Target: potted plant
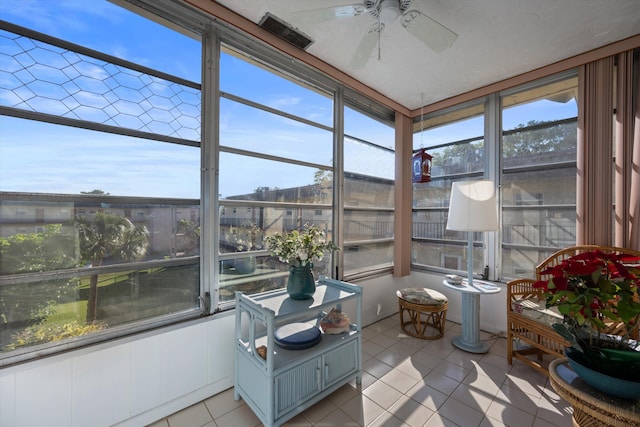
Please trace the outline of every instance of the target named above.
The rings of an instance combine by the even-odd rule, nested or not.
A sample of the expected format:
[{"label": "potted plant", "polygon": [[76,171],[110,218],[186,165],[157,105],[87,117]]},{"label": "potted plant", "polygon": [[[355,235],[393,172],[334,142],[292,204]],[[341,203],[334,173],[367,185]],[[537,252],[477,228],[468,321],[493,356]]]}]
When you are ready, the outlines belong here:
[{"label": "potted plant", "polygon": [[292,299],[310,299],[315,291],[315,282],[312,271],[314,260],[321,261],[326,251],[340,250],[332,241],[327,241],[325,233],[318,226],[306,224],[302,231],[294,230],[290,232],[277,233],[264,237],[268,250],[282,262],[289,264],[290,273],[287,285],[287,291]]},{"label": "potted plant", "polygon": [[[236,252],[246,252],[261,249],[263,246],[264,232],[254,221],[247,221],[236,228],[231,228],[225,235],[226,242],[234,247]],[[235,271],[242,274],[254,273],[256,267],[256,260],[254,256],[238,258],[234,261]]]},{"label": "potted plant", "polygon": [[[542,288],[547,307],[556,307],[563,316],[563,322],[552,327],[572,345],[564,351],[575,370],[586,381],[598,389],[604,384],[601,376],[593,375],[588,379],[584,374],[590,371],[635,383],[636,388],[640,388],[640,347],[637,340],[631,337],[637,336],[640,317],[639,289],[640,285],[640,257],[592,250],[567,258],[557,265],[544,270],[540,273],[543,277],[551,275],[549,279],[536,282],[533,287]],[[630,391],[628,386],[619,390],[625,394]],[[606,333],[612,329],[616,331],[615,335]],[[613,390],[615,393],[619,387],[615,386]],[[605,390],[611,393],[611,389]]]}]

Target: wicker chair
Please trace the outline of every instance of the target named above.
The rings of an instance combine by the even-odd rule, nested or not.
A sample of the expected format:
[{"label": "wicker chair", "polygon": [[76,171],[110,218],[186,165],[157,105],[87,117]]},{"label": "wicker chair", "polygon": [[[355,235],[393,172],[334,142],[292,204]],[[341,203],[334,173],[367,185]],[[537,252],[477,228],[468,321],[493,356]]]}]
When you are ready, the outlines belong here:
[{"label": "wicker chair", "polygon": [[[540,297],[542,290],[532,287],[536,281],[548,279],[551,275],[542,275],[541,271],[559,264],[564,260],[577,254],[594,250],[598,250],[609,253],[619,253],[640,256],[640,251],[622,248],[592,245],[583,245],[565,248],[554,253],[536,267],[536,279],[517,279],[507,283],[507,355],[508,363],[512,365],[514,357],[548,376],[548,370],[544,363],[544,356],[549,355],[552,359],[564,356],[564,349],[570,345],[551,328],[551,323],[547,317],[544,322],[536,320],[522,310],[523,302],[538,303],[541,308],[544,304]],[[624,326],[612,323],[605,333],[619,334],[624,332]],[[523,349],[515,349],[514,345],[516,341],[523,345]],[[637,329],[633,338],[637,338]],[[531,355],[537,356],[534,360]]]}]

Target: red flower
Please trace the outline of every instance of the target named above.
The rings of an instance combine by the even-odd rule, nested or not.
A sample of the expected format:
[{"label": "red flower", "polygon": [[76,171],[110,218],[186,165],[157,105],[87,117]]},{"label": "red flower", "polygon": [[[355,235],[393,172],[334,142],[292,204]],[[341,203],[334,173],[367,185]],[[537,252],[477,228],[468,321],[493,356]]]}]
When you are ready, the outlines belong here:
[{"label": "red flower", "polygon": [[640,257],[610,253],[595,250],[581,253],[566,259],[554,266],[549,267],[540,272],[543,279],[534,283],[534,288],[541,289],[542,297],[547,299],[547,307],[557,306],[561,314],[565,315],[565,322],[581,327],[588,325],[598,330],[604,327],[606,318],[615,321],[635,325],[640,314],[640,302],[638,302],[638,288],[640,284]]}]

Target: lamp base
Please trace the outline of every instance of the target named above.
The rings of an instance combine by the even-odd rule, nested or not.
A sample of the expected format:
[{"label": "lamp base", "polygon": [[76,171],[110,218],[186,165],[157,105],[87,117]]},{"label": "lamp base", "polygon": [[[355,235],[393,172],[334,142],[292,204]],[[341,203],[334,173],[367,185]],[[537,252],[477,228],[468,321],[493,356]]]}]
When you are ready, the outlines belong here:
[{"label": "lamp base", "polygon": [[451,339],[452,344],[458,348],[462,350],[467,352],[481,354],[489,352],[489,344],[481,341],[477,343],[469,343],[465,342],[462,336],[456,336]]},{"label": "lamp base", "polygon": [[[466,292],[462,291],[462,301],[461,314],[462,322],[461,327],[463,335],[452,338],[452,344],[457,347],[465,351],[473,353],[486,353],[489,349],[489,345],[480,340],[480,319],[479,315],[480,307],[480,293],[472,292]],[[472,283],[467,285],[473,288]]]}]

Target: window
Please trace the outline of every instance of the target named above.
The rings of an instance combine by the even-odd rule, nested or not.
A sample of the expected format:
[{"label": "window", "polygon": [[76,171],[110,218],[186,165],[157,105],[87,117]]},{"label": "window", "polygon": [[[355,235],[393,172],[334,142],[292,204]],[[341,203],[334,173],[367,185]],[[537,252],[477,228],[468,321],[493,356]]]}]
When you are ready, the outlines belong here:
[{"label": "window", "polygon": [[[320,227],[330,239],[335,239],[333,228],[333,130],[331,126],[333,114],[333,94],[293,80],[271,66],[257,66],[254,60],[225,45],[221,58],[221,90],[220,108],[222,121],[220,128],[219,190],[221,194],[219,211],[219,299],[221,303],[233,301],[236,290],[251,293],[283,287],[288,276],[288,266],[271,257],[264,243],[265,235],[292,231],[308,224]],[[314,264],[314,273],[331,276],[331,257]],[[246,82],[261,82],[254,85]]]},{"label": "window", "polygon": [[391,123],[375,119],[360,112],[354,108],[346,107],[344,122],[345,133],[344,144],[344,259],[344,272],[346,277],[353,277],[361,273],[375,269],[384,269],[393,267],[394,201],[395,130]]},{"label": "window", "polygon": [[[6,115],[0,116],[0,216],[0,364],[99,340],[200,314],[199,243],[200,215],[186,216],[179,212],[200,211],[200,44],[197,33],[182,34],[107,2],[102,2],[103,14],[91,14],[82,6],[51,4],[51,11],[32,21],[29,16],[13,15],[5,17],[22,26],[0,29],[0,53],[5,76],[0,103]],[[50,31],[48,16],[82,22],[88,25],[55,26],[59,40],[36,31]],[[125,57],[112,56],[90,48],[124,52]],[[101,33],[104,44],[94,43]],[[174,52],[168,61],[166,50]]]},{"label": "window", "polygon": [[[467,253],[468,241],[466,232],[457,232],[446,230],[446,225],[451,185],[453,181],[463,179],[480,179],[484,176],[485,152],[484,125],[484,106],[481,102],[432,116],[425,116],[423,123],[415,126],[423,130],[414,135],[413,151],[424,147],[432,157],[431,182],[413,184],[413,226],[412,263],[418,265],[426,265],[440,270],[467,265]],[[482,233],[474,233],[474,248],[473,259],[474,271],[482,271],[483,263]]]},{"label": "window", "polygon": [[489,258],[502,268],[491,275],[506,280],[517,277],[530,277],[538,263],[559,248],[575,244],[576,204],[575,191],[576,187],[577,75],[571,72],[551,77],[480,100],[476,103],[429,115],[417,127],[423,130],[414,134],[414,150],[424,146],[432,156],[432,182],[414,184],[413,235],[413,264],[437,270],[460,270],[460,264],[453,259],[463,259],[466,266],[465,234],[446,230],[446,223],[451,182],[462,179],[492,179],[500,186],[500,242],[495,245],[484,244],[485,233],[474,233],[473,271],[481,273]]},{"label": "window", "polygon": [[502,114],[501,183],[502,217],[502,278],[531,277],[533,267],[560,248],[573,245],[576,241],[576,200],[577,76],[562,77],[536,84],[501,94]]},{"label": "window", "polygon": [[[249,39],[240,40],[223,34],[220,71],[219,179],[217,192],[220,196],[216,212],[220,231],[216,256],[218,260],[217,276],[218,298],[222,309],[234,300],[235,290],[252,293],[284,286],[289,268],[270,255],[263,242],[265,235],[299,229],[307,224],[319,226],[330,239],[342,246],[342,250],[314,265],[314,272],[332,277],[357,271],[361,274],[372,274],[382,265],[388,269],[393,263],[393,148],[393,113],[356,93],[337,86],[334,81]],[[334,176],[344,171],[344,213],[336,204],[342,186],[336,186]],[[335,161],[336,152],[343,152],[343,163]],[[343,235],[338,235],[338,228],[345,230]],[[344,135],[336,133],[344,127]]]},{"label": "window", "polygon": [[[212,21],[211,37],[202,37],[201,16],[168,0],[141,0],[148,8],[138,14],[134,3],[122,8],[109,1],[98,1],[100,13],[76,3],[39,2],[43,13],[27,15],[6,11],[8,20],[0,29],[0,70],[4,75],[0,88],[0,220],[0,366],[231,308],[236,290],[253,293],[284,286],[288,268],[270,256],[263,240],[265,234],[288,231],[313,223],[322,228],[330,239],[344,244],[344,250],[314,266],[315,273],[335,276],[334,266],[364,276],[393,266],[393,113],[314,70],[237,31]],[[219,58],[213,73],[202,75],[203,57]],[[333,181],[345,171],[345,191]],[[55,26],[55,22],[78,22],[77,26]],[[345,212],[339,210],[336,200],[345,200]],[[171,12],[160,12],[171,2]]]}]

